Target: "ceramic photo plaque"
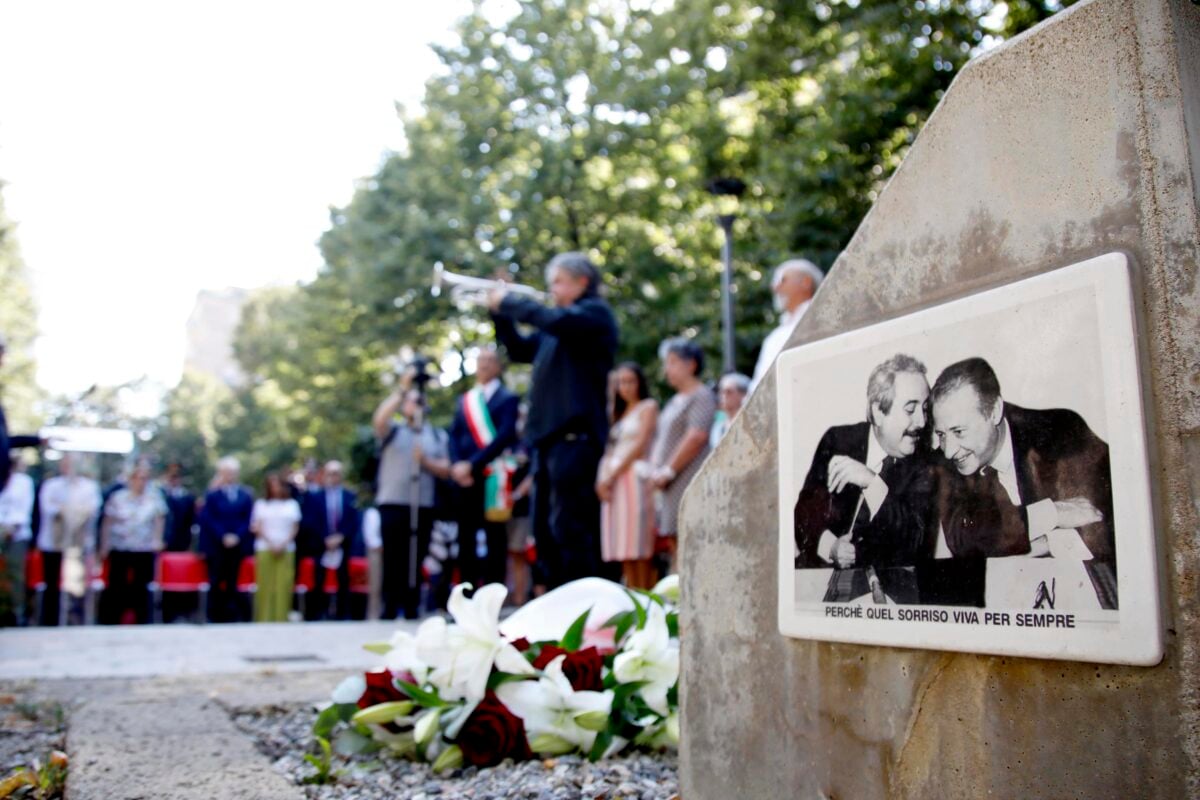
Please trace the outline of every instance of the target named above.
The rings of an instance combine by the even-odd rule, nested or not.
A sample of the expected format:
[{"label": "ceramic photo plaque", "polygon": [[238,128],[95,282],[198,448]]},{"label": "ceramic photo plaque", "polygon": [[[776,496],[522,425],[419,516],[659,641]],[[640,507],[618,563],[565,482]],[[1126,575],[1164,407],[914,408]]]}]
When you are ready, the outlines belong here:
[{"label": "ceramic photo plaque", "polygon": [[779,627],[784,635],[821,640],[1141,665],[1155,665],[1163,656],[1156,552],[1129,262],[1123,254],[1113,253],[989,291],[786,351],[776,361],[780,458]]}]

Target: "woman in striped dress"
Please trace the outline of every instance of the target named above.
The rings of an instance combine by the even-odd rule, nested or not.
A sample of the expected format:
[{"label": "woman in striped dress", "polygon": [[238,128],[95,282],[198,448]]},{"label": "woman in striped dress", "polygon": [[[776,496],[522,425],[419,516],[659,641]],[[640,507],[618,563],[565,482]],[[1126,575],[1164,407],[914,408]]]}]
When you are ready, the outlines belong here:
[{"label": "woman in striped dress", "polygon": [[608,562],[621,562],[625,584],[633,588],[650,589],[655,578],[652,561],[654,546],[654,505],[651,485],[634,467],[635,463],[644,459],[654,438],[658,414],[658,405],[649,395],[648,383],[641,368],[633,363],[623,363],[614,370],[615,384],[609,440],[597,477],[596,490],[601,502],[602,537],[601,542],[602,558]]}]

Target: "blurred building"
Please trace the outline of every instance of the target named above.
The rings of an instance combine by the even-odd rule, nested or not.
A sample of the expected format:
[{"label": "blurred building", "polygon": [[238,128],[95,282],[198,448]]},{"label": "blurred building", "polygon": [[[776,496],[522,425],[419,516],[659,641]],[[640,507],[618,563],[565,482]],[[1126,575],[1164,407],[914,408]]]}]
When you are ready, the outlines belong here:
[{"label": "blurred building", "polygon": [[250,297],[250,290],[235,288],[227,288],[219,290],[203,290],[199,292],[186,324],[186,346],[184,360],[184,371],[204,374],[214,377],[229,387],[236,387],[244,381],[245,377],[236,361],[233,351],[234,334],[240,319],[243,307]]}]

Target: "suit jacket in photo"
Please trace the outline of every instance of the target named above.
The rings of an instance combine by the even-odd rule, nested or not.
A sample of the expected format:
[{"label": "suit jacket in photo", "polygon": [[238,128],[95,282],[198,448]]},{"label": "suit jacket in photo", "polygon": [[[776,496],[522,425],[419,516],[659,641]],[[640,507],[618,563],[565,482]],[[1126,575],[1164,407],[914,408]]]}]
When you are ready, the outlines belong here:
[{"label": "suit jacket in photo", "polygon": [[237,549],[242,556],[250,556],[253,552],[254,538],[250,531],[250,523],[254,499],[248,489],[239,485],[235,489],[231,500],[224,487],[211,490],[207,493],[199,515],[200,531],[199,549],[210,561],[226,552],[222,540],[225,533],[236,533],[241,543]]},{"label": "suit jacket in photo", "polygon": [[954,557],[985,558],[1027,554],[1030,550],[1027,505],[1046,499],[1060,501],[1075,497],[1085,497],[1104,515],[1104,520],[1077,531],[1095,559],[1115,564],[1115,548],[1112,518],[1112,494],[1108,447],[1075,411],[1060,409],[1038,410],[1027,409],[1005,402],[1004,417],[1008,422],[1021,505],[1013,505],[992,468],[964,477],[943,459],[938,501],[939,514],[947,545]]},{"label": "suit jacket in photo", "polygon": [[483,478],[484,469],[507,449],[515,446],[518,440],[516,431],[519,412],[519,397],[501,384],[486,404],[496,432],[495,439],[486,447],[480,449],[471,433],[464,409],[465,395],[458,399],[455,413],[449,432],[449,454],[452,462],[469,461],[477,483]]},{"label": "suit jacket in photo", "polygon": [[[548,308],[530,298],[508,293],[493,318],[497,338],[513,361],[533,364],[533,369],[525,436],[538,447],[559,436],[571,433],[589,435],[602,449],[607,433],[607,379],[613,365],[618,342],[617,324],[609,305],[599,297],[583,297],[569,307]],[[517,330],[516,321],[533,326],[536,330],[527,335]]]},{"label": "suit jacket in photo", "polygon": [[360,532],[360,515],[357,506],[357,495],[352,491],[342,487],[337,490],[341,497],[341,510],[336,519],[331,520],[327,496],[328,489],[321,488],[304,492],[302,500],[302,518],[311,538],[309,555],[319,555],[325,551],[324,539],[328,536],[340,533],[343,537],[342,550],[347,557],[354,548]]},{"label": "suit jacket in photo", "polygon": [[[936,520],[934,516],[935,472],[928,453],[920,450],[903,459],[886,458],[879,476],[888,487],[888,493],[873,519],[867,519],[870,510],[864,500],[852,539],[856,550],[856,566],[907,566],[932,555],[936,531]],[[794,509],[795,536],[799,554],[796,565],[805,569],[831,566],[818,556],[817,549],[822,533],[826,530],[839,537],[850,531],[862,492],[858,486],[848,486],[832,495],[827,488],[829,462],[836,455],[844,455],[866,464],[871,426],[865,421],[857,424],[831,427],[822,437]]]}]

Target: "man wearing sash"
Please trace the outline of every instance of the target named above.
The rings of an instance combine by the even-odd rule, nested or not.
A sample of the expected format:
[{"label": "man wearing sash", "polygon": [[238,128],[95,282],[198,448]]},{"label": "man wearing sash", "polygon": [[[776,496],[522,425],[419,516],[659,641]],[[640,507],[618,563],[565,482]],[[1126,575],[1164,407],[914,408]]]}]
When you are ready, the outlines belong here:
[{"label": "man wearing sash", "polygon": [[477,358],[476,385],[459,399],[450,432],[449,448],[452,461],[452,478],[464,489],[459,520],[459,556],[464,580],[478,587],[488,583],[505,581],[507,542],[506,523],[512,512],[512,476],[515,471],[515,461],[504,453],[516,444],[519,398],[501,383],[501,362],[497,352],[491,348],[481,351]]}]

